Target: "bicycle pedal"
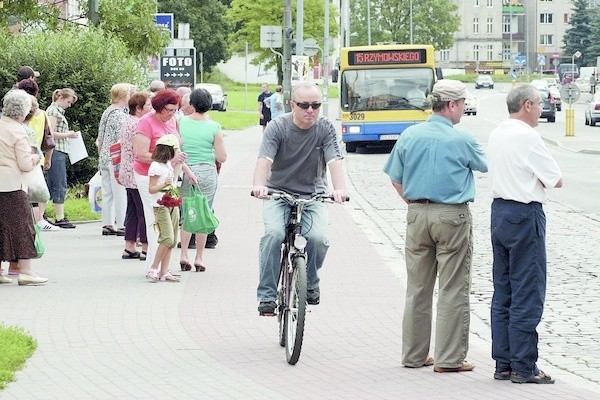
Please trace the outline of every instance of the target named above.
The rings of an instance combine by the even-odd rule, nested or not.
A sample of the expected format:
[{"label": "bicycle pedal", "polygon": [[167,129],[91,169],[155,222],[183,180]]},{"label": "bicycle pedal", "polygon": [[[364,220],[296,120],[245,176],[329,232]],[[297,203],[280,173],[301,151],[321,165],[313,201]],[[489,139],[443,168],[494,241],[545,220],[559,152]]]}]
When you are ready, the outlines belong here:
[{"label": "bicycle pedal", "polygon": [[276,316],[277,314],[273,312],[274,313],[267,312],[263,313],[259,312],[259,316],[263,316],[270,317]]}]

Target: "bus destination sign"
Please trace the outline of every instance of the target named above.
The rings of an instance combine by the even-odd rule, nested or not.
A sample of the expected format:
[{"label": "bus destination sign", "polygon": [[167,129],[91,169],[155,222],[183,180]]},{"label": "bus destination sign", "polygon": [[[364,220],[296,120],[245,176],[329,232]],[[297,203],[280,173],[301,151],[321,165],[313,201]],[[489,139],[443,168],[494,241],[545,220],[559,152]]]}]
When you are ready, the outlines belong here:
[{"label": "bus destination sign", "polygon": [[401,49],[396,50],[379,50],[349,51],[348,54],[348,65],[372,65],[395,64],[419,64],[427,62],[426,51],[425,49]]}]

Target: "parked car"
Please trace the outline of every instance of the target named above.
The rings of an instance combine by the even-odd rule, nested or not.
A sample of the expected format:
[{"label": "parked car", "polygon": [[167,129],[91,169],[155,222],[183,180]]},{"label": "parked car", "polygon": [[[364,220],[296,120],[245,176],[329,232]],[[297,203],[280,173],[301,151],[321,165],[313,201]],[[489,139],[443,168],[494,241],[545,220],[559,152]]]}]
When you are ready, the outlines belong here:
[{"label": "parked car", "polygon": [[475,84],[475,88],[478,89],[483,87],[491,89],[495,88],[494,87],[494,82],[490,75],[479,75],[476,79]]},{"label": "parked car", "polygon": [[590,92],[590,85],[589,78],[577,78],[575,81],[575,85],[579,88],[581,92]]},{"label": "parked car", "polygon": [[547,119],[547,122],[551,123],[555,123],[556,111],[556,106],[552,95],[549,90],[545,89],[538,89],[541,96],[542,102],[542,112],[540,116],[541,119]]},{"label": "parked car", "polygon": [[477,115],[477,98],[470,96],[472,97],[467,97],[465,100],[464,114],[469,115]]},{"label": "parked car", "polygon": [[557,111],[561,111],[562,107],[562,101],[560,91],[557,86],[549,86],[548,89],[553,97],[556,108]]},{"label": "parked car", "polygon": [[591,100],[586,107],[585,112],[585,125],[589,125],[594,126],[600,121],[600,92],[596,92]]},{"label": "parked car", "polygon": [[221,86],[217,84],[207,83],[202,83],[200,84],[196,84],[194,88],[202,88],[207,90],[211,94],[212,100],[212,109],[225,112],[227,108],[227,95]]}]

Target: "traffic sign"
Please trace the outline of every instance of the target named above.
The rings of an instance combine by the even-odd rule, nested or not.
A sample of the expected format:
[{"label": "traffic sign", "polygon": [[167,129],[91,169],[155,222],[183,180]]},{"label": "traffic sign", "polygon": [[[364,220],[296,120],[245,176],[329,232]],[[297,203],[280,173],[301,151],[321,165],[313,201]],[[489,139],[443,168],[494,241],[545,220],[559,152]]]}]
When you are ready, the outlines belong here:
[{"label": "traffic sign", "polygon": [[516,56],[514,62],[515,65],[524,66],[526,62],[526,57],[524,56]]},{"label": "traffic sign", "polygon": [[309,38],[303,41],[303,51],[304,55],[310,56],[314,56],[318,53],[319,49],[317,42],[314,38]]},{"label": "traffic sign", "polygon": [[160,58],[160,78],[165,84],[169,88],[175,89],[183,86],[193,88],[196,80],[196,62],[195,49],[168,49],[174,51],[174,54],[178,54],[178,50],[189,50],[192,55],[165,55]]},{"label": "traffic sign", "polygon": [[281,26],[260,26],[260,48],[281,48],[283,45],[283,35]]},{"label": "traffic sign", "polygon": [[579,99],[580,95],[580,89],[575,84],[569,83],[570,84],[563,85],[560,91],[561,95],[561,98],[565,101],[570,104],[575,102]]},{"label": "traffic sign", "polygon": [[174,37],[174,13],[155,13],[154,16],[154,20],[157,25],[170,32],[170,38],[173,39]]}]

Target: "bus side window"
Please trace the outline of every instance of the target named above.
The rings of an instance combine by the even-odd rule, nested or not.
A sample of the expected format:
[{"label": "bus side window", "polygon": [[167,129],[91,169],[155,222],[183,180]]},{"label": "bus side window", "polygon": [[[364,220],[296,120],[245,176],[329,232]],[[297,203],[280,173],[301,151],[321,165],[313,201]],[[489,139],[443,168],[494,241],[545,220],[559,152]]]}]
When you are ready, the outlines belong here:
[{"label": "bus side window", "polygon": [[337,69],[332,69],[331,74],[331,78],[333,83],[337,83],[338,81],[339,74],[339,70]]}]

